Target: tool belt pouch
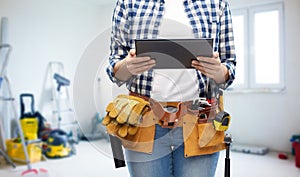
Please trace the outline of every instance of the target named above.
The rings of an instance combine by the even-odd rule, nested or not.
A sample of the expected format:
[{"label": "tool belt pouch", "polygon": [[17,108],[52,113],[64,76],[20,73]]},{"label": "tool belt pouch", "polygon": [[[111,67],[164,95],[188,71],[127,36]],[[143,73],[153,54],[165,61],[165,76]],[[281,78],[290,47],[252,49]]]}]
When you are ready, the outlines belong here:
[{"label": "tool belt pouch", "polygon": [[217,146],[221,144],[223,144],[224,140],[224,132],[222,131],[216,131],[212,123],[204,123],[200,124],[197,124],[198,134],[198,145],[200,148],[207,147]]},{"label": "tool belt pouch", "polygon": [[198,136],[198,144],[200,148],[216,146],[223,143],[224,139],[224,131],[217,131],[214,126],[212,122],[213,119],[215,119],[217,111],[217,106],[211,106],[213,107],[209,107],[204,110],[200,112],[199,117],[197,122]]},{"label": "tool belt pouch", "polygon": [[224,140],[225,135],[224,131],[217,131],[213,124],[213,120],[217,114],[218,109],[216,105],[211,107],[208,107],[204,110],[200,111],[198,115],[189,113],[183,118],[184,123],[183,127],[185,143],[185,156],[187,157],[199,155],[211,154],[225,149]]},{"label": "tool belt pouch", "polygon": [[117,137],[121,139],[123,146],[128,149],[132,149],[136,147],[139,142],[147,142],[153,140],[154,136],[154,124],[150,125],[145,124],[147,118],[146,118],[150,111],[150,103],[141,98],[133,96],[125,95],[121,94],[116,97],[112,102],[110,102],[106,108],[107,116],[103,119],[102,123],[106,128],[108,133]]}]

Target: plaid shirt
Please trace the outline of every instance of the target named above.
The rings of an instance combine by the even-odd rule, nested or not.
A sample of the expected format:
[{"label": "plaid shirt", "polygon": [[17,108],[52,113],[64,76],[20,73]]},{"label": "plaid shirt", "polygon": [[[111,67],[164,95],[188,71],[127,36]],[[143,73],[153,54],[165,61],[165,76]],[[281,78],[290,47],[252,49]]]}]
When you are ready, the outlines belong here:
[{"label": "plaid shirt", "polygon": [[[107,68],[107,73],[112,81],[120,86],[125,83],[114,77],[115,74],[113,70],[116,63],[126,57],[128,52],[131,48],[135,48],[134,41],[136,39],[154,39],[158,37],[159,27],[163,17],[164,7],[164,0],[118,0],[114,12],[112,22],[112,30],[109,62],[109,66]],[[225,89],[232,83],[235,77],[235,69],[236,61],[233,32],[232,26],[230,9],[227,0],[183,0],[184,7],[189,19],[193,32],[195,38],[214,38],[214,51],[219,52],[220,60],[229,69],[229,79],[221,87]],[[146,96],[151,97],[151,93],[153,77],[153,71],[152,69],[136,76],[134,76],[126,82],[128,90]],[[207,77],[197,71],[197,77],[199,81],[199,90],[200,96],[204,96],[207,81]]]}]

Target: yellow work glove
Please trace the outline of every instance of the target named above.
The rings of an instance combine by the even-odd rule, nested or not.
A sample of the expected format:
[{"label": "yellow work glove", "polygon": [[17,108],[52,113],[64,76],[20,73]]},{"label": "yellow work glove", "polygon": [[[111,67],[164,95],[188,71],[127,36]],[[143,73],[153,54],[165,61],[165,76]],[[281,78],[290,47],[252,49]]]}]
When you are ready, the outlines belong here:
[{"label": "yellow work glove", "polygon": [[110,103],[109,104],[106,109],[107,114],[105,118],[103,119],[102,124],[106,126],[107,128],[108,133],[117,135],[121,137],[125,137],[128,135],[135,135],[138,129],[138,125],[142,116],[149,110],[149,107],[150,103],[141,98],[133,96],[123,95],[119,95]]}]

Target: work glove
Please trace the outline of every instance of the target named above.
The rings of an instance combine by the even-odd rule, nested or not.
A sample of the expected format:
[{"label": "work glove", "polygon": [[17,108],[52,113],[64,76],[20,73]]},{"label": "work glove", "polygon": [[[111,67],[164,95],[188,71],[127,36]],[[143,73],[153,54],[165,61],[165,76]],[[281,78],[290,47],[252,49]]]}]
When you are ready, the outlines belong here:
[{"label": "work glove", "polygon": [[149,105],[150,107],[150,103],[141,98],[133,96],[123,95],[118,95],[113,101],[109,103],[106,109],[107,114],[105,118],[103,119],[102,124],[106,126],[108,133],[111,134],[117,135],[123,138],[127,136],[128,135],[135,135],[138,130],[138,126],[140,122],[142,117],[146,112],[150,110]]}]

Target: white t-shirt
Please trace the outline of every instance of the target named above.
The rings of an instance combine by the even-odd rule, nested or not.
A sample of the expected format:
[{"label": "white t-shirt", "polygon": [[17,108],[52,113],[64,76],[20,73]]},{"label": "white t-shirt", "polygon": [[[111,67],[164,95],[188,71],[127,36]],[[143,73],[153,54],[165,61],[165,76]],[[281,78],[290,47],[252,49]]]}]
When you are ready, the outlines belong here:
[{"label": "white t-shirt", "polygon": [[[199,83],[197,78],[196,69],[154,69],[154,78],[152,88],[151,97],[159,101],[182,101],[193,100],[199,96],[199,91],[198,87]],[[158,37],[167,39],[190,38],[194,38],[194,37],[190,23],[186,13],[185,14],[184,9],[183,0],[165,0],[165,13],[164,13],[161,25],[159,29],[159,33]]]}]

